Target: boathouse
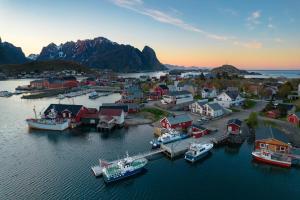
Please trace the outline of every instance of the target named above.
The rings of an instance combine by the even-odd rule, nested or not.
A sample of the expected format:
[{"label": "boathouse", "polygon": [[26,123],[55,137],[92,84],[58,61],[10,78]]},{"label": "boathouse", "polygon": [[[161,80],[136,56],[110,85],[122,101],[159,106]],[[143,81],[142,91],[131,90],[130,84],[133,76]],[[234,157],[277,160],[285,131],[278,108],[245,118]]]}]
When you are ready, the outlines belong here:
[{"label": "boathouse", "polygon": [[162,127],[166,128],[179,129],[186,129],[192,125],[192,120],[188,115],[184,114],[180,115],[175,115],[168,117],[164,117],[160,122]]},{"label": "boathouse", "polygon": [[88,108],[87,112],[82,115],[81,120],[82,125],[89,125],[94,126],[98,124],[99,122],[99,113],[97,109],[93,108]]},{"label": "boathouse", "polygon": [[294,125],[299,126],[300,126],[300,112],[296,112],[296,113],[289,114],[287,118],[288,122]]},{"label": "boathouse", "polygon": [[274,152],[279,153],[290,153],[290,146],[289,144],[284,142],[277,139],[272,138],[268,138],[266,139],[256,140],[255,143],[255,149],[258,150],[265,150]]},{"label": "boathouse", "polygon": [[112,118],[114,119],[114,123],[118,126],[122,126],[124,125],[125,115],[123,110],[121,109],[101,109],[99,113],[99,118],[101,122],[101,118],[107,118],[105,119]]},{"label": "boathouse", "polygon": [[101,111],[103,109],[121,109],[124,111],[125,117],[128,114],[129,108],[128,104],[122,104],[108,103],[104,103],[100,106],[99,111]]},{"label": "boathouse", "polygon": [[233,134],[237,134],[241,133],[241,129],[242,121],[238,119],[230,119],[227,123],[227,129],[228,133]]}]

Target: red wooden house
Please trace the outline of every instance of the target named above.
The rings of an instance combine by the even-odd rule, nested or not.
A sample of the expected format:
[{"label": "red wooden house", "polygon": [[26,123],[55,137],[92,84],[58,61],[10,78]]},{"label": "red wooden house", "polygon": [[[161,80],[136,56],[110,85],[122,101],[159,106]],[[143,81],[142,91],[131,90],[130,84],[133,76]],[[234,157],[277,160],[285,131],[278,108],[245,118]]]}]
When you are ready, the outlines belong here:
[{"label": "red wooden house", "polygon": [[300,112],[295,113],[289,114],[287,118],[288,122],[297,126],[300,126]]},{"label": "red wooden house", "polygon": [[57,113],[57,117],[60,118],[64,118],[69,119],[74,123],[80,123],[81,121],[81,119],[84,114],[89,112],[89,110],[85,107],[83,105],[79,105],[61,104],[52,104],[44,111],[44,115],[47,116],[51,110],[52,109],[54,109]]},{"label": "red wooden house", "polygon": [[289,153],[291,149],[289,144],[284,142],[277,139],[271,138],[265,138],[267,139],[263,139],[257,140],[255,142],[255,150],[266,150],[279,153]]},{"label": "red wooden house", "polygon": [[209,130],[207,128],[197,125],[193,125],[191,128],[192,136],[195,138],[199,138],[205,135],[209,134]]},{"label": "red wooden house", "polygon": [[179,129],[186,129],[192,125],[192,120],[188,115],[182,114],[184,115],[175,115],[170,117],[166,117],[162,119],[161,118],[160,124],[161,122],[162,127],[166,128]]},{"label": "red wooden house", "polygon": [[275,119],[279,117],[280,116],[280,112],[277,110],[269,110],[271,111],[267,111],[266,114],[267,117]]},{"label": "red wooden house", "polygon": [[159,86],[155,87],[154,91],[158,96],[162,96],[167,94],[169,92],[169,88],[165,85],[157,85]]},{"label": "red wooden house", "polygon": [[237,134],[241,133],[241,129],[242,121],[241,121],[238,119],[230,119],[227,123],[227,131],[231,134]]}]

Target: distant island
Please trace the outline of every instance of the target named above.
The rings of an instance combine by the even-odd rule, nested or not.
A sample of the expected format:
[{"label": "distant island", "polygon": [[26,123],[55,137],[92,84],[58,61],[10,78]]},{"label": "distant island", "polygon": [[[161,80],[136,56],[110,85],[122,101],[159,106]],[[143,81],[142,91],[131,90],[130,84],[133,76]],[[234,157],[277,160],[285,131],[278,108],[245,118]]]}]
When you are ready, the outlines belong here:
[{"label": "distant island", "polygon": [[249,72],[245,70],[241,70],[235,67],[236,66],[228,65],[222,65],[222,66],[214,68],[211,71],[211,73],[216,74],[222,74],[226,73],[230,75],[261,75],[260,73],[254,72]]}]

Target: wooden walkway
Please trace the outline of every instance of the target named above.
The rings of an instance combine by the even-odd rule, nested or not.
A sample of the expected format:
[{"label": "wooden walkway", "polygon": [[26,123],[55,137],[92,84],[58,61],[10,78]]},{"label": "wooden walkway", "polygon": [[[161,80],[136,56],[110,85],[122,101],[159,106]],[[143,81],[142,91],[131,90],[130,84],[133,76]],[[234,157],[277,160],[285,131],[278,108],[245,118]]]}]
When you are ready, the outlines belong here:
[{"label": "wooden walkway", "polygon": [[[156,149],[158,150],[147,151],[149,152],[141,153],[133,156],[129,156],[134,160],[136,160],[142,158],[147,158],[157,154],[161,153],[165,151],[164,149]],[[101,162],[99,158],[99,165],[92,166],[91,168],[95,176],[100,176],[102,175],[102,171],[103,167],[101,166]],[[122,160],[123,159],[117,159],[119,160],[115,160],[107,162],[107,164],[111,164],[116,163]]]},{"label": "wooden walkway", "polygon": [[164,152],[168,157],[173,158],[181,155],[185,153],[188,149],[191,143],[198,143],[202,144],[207,143],[212,143],[217,144],[224,140],[228,137],[228,134],[224,134],[216,133],[214,134],[210,134],[203,136],[199,138],[189,138],[171,143],[161,145],[161,148],[165,150]]}]

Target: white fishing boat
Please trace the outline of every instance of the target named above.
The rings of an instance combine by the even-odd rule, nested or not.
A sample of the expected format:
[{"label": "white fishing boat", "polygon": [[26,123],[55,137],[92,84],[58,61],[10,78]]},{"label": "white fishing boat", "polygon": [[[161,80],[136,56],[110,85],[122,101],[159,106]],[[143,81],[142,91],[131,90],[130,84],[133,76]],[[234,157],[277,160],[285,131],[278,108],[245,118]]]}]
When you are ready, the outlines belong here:
[{"label": "white fishing boat", "polygon": [[0,97],[9,97],[13,95],[11,92],[7,91],[0,91]]},{"label": "white fishing boat", "polygon": [[48,115],[42,118],[37,118],[36,112],[34,108],[35,118],[36,119],[26,119],[26,121],[28,125],[28,127],[33,129],[48,130],[58,131],[62,131],[68,128],[69,126],[69,120],[67,119],[58,119],[57,116],[57,111],[56,113],[55,109],[51,109],[51,110]]},{"label": "white fishing boat", "polygon": [[65,98],[66,97],[62,94],[59,94],[57,97],[57,99],[61,99],[60,100]]},{"label": "white fishing boat", "polygon": [[198,160],[199,160],[207,155],[208,155],[209,151],[213,148],[213,144],[211,143],[204,144],[192,143],[189,148],[189,149],[185,154],[185,158],[187,161],[194,162]]}]

